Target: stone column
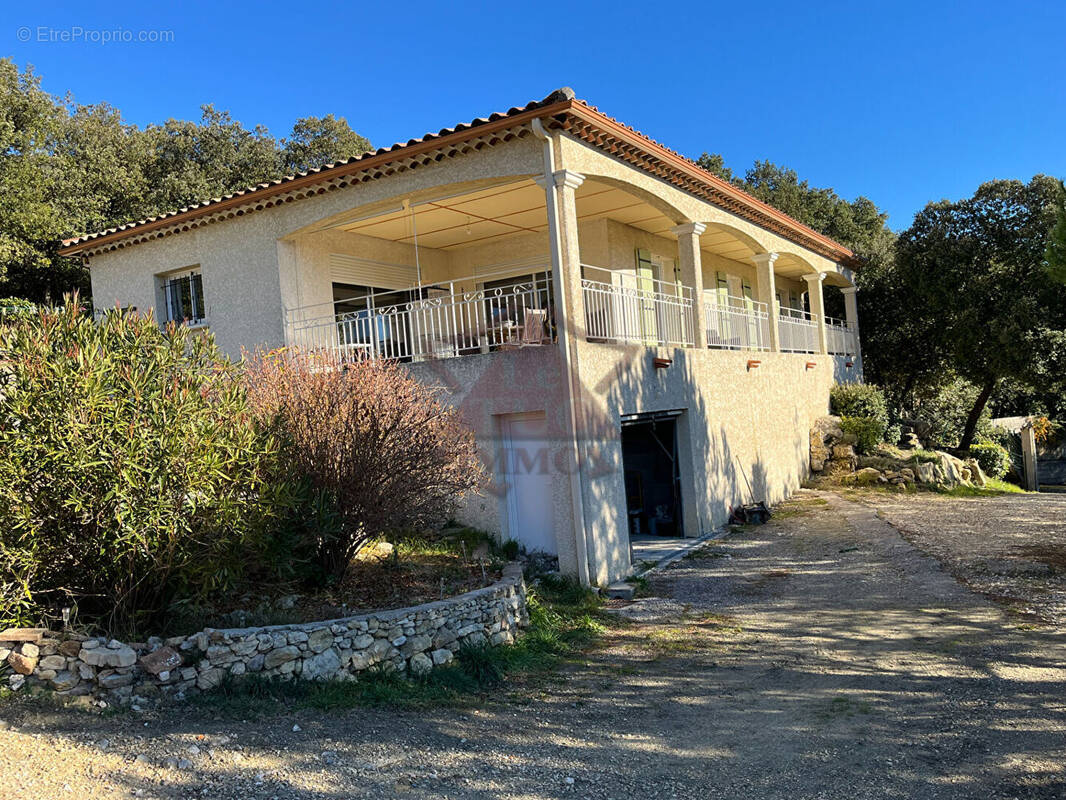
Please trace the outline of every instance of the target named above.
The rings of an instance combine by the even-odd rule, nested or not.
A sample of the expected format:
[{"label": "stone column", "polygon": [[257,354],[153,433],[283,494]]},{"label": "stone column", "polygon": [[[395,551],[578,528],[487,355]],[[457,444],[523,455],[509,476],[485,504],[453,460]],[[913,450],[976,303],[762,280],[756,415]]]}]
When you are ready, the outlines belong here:
[{"label": "stone column", "polygon": [[671,231],[677,235],[681,284],[690,288],[693,292],[694,308],[692,318],[695,328],[690,338],[696,348],[702,349],[707,347],[706,332],[707,327],[706,312],[703,300],[703,282],[700,245],[700,236],[706,228],[705,224],[698,222],[688,222],[675,227]]},{"label": "stone column", "polygon": [[827,335],[822,285],[827,273],[818,272],[813,274],[803,275],[809,287],[809,301],[811,314],[817,324],[818,334],[818,352],[825,355],[828,351]]},{"label": "stone column", "polygon": [[[556,285],[555,296],[563,301],[557,304],[556,323],[561,329],[565,325],[566,331],[560,342],[568,344],[571,336],[584,336],[586,329],[581,281],[581,269],[576,201],[576,189],[585,181],[584,176],[571,170],[561,169],[551,174],[556,192],[547,194],[550,203],[553,193],[557,203],[556,220],[558,235],[551,240],[553,280]],[[545,180],[541,178],[536,181],[543,186]]]},{"label": "stone column", "polygon": [[775,352],[780,351],[778,318],[779,312],[776,301],[776,295],[774,269],[774,263],[778,257],[778,252],[752,255],[752,259],[756,266],[756,291],[758,302],[765,304],[768,313],[769,341],[769,350]]},{"label": "stone column", "polygon": [[847,326],[857,334],[858,330],[857,291],[857,287],[853,286],[840,288],[840,290],[844,296],[845,304],[845,314]]}]

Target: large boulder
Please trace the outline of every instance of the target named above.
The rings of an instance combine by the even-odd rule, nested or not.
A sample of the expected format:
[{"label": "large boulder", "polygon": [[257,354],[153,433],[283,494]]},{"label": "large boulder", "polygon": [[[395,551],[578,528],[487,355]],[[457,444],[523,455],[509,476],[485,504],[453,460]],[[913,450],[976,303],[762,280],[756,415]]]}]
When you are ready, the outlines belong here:
[{"label": "large boulder", "polygon": [[971,480],[977,487],[984,487],[987,483],[987,477],[976,459],[971,458],[966,461],[967,468],[970,470]]},{"label": "large boulder", "polygon": [[841,421],[839,417],[828,415],[816,419],[809,432],[810,450],[810,467],[812,472],[822,472],[831,459],[833,446],[842,440],[843,434],[840,425]]}]

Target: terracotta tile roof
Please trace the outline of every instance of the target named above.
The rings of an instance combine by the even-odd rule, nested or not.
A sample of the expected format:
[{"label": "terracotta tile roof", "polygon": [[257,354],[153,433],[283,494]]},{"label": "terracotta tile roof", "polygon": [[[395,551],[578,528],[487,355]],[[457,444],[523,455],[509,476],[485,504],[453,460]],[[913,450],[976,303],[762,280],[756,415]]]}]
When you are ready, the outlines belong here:
[{"label": "terracotta tile roof", "polygon": [[277,179],[156,216],[63,241],[60,254],[71,255],[107,249],[191,229],[207,222],[233,217],[325,191],[324,184],[334,189],[402,171],[401,161],[413,165],[438,161],[433,151],[452,148],[450,155],[467,152],[462,143],[489,136],[488,145],[529,134],[517,128],[539,117],[550,128],[561,129],[637,167],[650,172],[721,207],[830,258],[855,266],[853,252],[699,167],[695,162],[664,146],[634,128],[608,116],[573,95],[572,89],[562,88],[538,101],[480,118],[352,158]]}]

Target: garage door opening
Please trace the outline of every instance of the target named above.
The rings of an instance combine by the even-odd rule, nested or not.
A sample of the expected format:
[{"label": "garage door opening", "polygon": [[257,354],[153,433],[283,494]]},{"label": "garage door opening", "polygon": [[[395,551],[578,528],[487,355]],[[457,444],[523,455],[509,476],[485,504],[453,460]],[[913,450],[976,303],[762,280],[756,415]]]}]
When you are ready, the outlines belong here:
[{"label": "garage door opening", "polygon": [[680,412],[669,412],[657,415],[636,415],[622,420],[621,437],[629,532],[631,541],[684,537],[677,436],[677,417]]}]

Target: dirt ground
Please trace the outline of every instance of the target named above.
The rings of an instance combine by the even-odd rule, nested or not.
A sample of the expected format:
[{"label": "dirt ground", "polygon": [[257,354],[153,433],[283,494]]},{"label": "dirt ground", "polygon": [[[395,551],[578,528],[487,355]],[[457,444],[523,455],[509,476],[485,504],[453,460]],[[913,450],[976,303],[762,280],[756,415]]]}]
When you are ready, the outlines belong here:
[{"label": "dirt ground", "polygon": [[[441,709],[419,713],[376,710],[268,715],[257,721],[226,720],[186,709],[100,717],[69,711],[28,710],[21,704],[0,708],[0,788],[9,797],[414,798],[789,798],[1062,798],[1066,793],[1066,641],[1060,629],[1024,622],[956,581],[932,558],[922,554],[868,505],[804,491],[772,524],[735,533],[652,577],[649,598],[623,610],[635,620],[612,626],[603,644],[546,686],[518,687],[476,709]],[[1022,525],[1029,506],[1005,503],[978,506],[1010,525]]]},{"label": "dirt ground", "polygon": [[899,495],[876,491],[859,498],[876,509],[911,542],[940,561],[959,580],[1015,612],[1043,623],[1066,626],[1066,494],[1030,494],[983,498],[955,498],[938,495]]}]

